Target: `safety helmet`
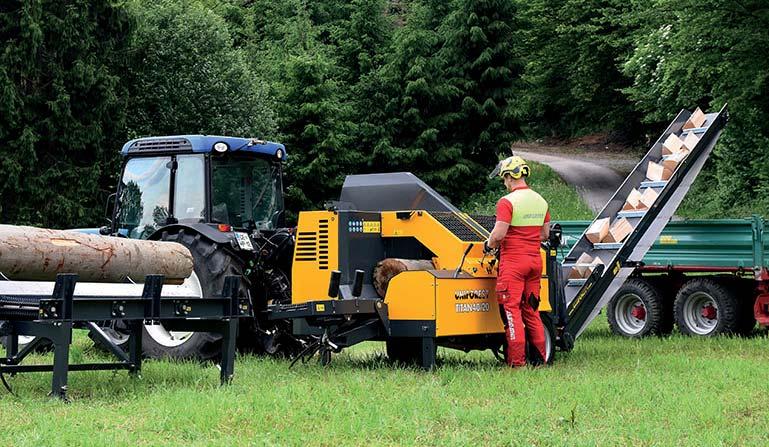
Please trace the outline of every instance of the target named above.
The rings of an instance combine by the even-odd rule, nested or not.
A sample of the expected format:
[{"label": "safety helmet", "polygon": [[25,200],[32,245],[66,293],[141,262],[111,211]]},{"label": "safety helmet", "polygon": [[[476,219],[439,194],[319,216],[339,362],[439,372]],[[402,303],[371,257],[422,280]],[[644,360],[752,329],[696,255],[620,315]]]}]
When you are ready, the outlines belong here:
[{"label": "safety helmet", "polygon": [[522,158],[514,155],[500,161],[496,168],[490,177],[497,175],[500,177],[504,177],[507,173],[514,179],[519,179],[523,177],[528,177],[530,173],[530,168]]}]

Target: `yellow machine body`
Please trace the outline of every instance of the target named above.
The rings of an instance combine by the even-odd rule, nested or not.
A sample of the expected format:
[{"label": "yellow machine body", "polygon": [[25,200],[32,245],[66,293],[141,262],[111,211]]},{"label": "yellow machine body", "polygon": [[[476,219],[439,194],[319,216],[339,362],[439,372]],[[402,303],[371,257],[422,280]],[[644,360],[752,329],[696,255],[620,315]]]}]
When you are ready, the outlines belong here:
[{"label": "yellow machine body", "polygon": [[[431,255],[435,270],[401,272],[391,280],[384,298],[391,322],[422,324],[431,323],[434,327],[434,337],[457,336],[504,333],[496,299],[495,286],[497,270],[496,259],[483,254],[483,242],[488,238],[488,230],[466,214],[441,212],[411,211],[397,212],[314,211],[300,213],[297,231],[292,276],[292,303],[297,304],[326,299],[331,271],[342,270],[342,283],[349,282],[354,269],[363,269],[369,283],[373,266],[386,257],[406,257],[392,255],[400,243],[407,244],[412,250],[416,247]],[[543,270],[540,311],[551,311],[548,295],[548,280],[545,269],[547,255],[556,255],[542,250]],[[393,336],[397,336],[397,330],[393,329]]]}]

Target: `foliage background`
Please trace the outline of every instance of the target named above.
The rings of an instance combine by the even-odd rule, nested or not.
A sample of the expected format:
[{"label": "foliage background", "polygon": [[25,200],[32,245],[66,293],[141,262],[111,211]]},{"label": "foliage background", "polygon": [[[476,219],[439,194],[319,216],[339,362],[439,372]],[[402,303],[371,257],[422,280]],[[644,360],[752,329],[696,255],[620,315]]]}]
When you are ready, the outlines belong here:
[{"label": "foliage background", "polygon": [[351,0],[169,0],[15,1],[0,6],[0,222],[61,227],[101,225],[104,201],[116,183],[121,143],[131,138],[156,134],[217,133],[260,137],[285,142],[290,153],[287,184],[288,206],[292,211],[314,207],[336,196],[345,174],[411,170],[457,203],[476,203],[488,188],[484,175],[514,141],[547,137],[572,138],[598,131],[632,147],[645,147],[680,108],[716,109],[729,102],[732,119],[709,164],[682,210],[687,216],[734,217],[769,211],[769,66],[769,10],[763,0],[720,2],[713,0]]}]

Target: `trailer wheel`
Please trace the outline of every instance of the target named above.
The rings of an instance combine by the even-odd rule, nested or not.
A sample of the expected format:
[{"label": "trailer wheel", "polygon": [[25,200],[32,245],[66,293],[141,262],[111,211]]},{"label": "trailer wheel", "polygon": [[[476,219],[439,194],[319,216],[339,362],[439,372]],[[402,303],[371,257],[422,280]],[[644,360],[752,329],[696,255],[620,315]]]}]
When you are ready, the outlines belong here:
[{"label": "trailer wheel", "polygon": [[664,333],[664,306],[663,297],[655,287],[645,280],[634,278],[628,280],[611,299],[607,307],[607,315],[610,328],[614,334],[629,338],[639,338],[651,335],[658,335]]},{"label": "trailer wheel", "polygon": [[687,282],[679,291],[676,298],[674,307],[675,319],[680,331],[685,335],[698,336],[711,336],[719,334],[729,334],[737,332],[739,319],[739,309],[738,302],[730,291],[720,283],[710,278],[696,278]]},{"label": "trailer wheel", "polygon": [[[182,230],[176,233],[164,233],[161,240],[180,243],[189,249],[193,257],[194,272],[183,284],[198,296],[215,296],[222,293],[225,278],[230,275],[241,276],[243,271],[240,261],[221,248],[215,243],[196,233],[189,233]],[[162,324],[144,325],[142,345],[144,355],[151,358],[195,359],[204,360],[213,360],[221,355],[221,334],[206,332],[183,332],[169,331]],[[244,297],[247,292],[247,286],[242,281],[239,293]]]}]

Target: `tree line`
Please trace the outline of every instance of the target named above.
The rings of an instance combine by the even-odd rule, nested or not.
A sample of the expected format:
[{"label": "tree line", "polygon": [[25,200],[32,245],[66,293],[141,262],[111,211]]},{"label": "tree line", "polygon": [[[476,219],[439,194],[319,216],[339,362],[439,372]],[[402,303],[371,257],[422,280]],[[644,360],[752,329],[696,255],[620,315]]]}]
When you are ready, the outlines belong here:
[{"label": "tree line", "polygon": [[131,0],[5,1],[0,7],[0,221],[63,228],[101,224],[105,199],[116,183],[122,142],[138,136],[197,133],[260,137],[285,143],[290,156],[287,168],[287,207],[294,211],[316,207],[337,195],[345,174],[411,170],[457,203],[487,187],[486,174],[513,141],[546,137],[568,138],[596,132],[636,146],[646,146],[681,108],[717,109],[728,101],[732,119],[687,206],[704,217],[730,217],[769,210],[769,51],[769,9],[762,0],[417,0]]}]

